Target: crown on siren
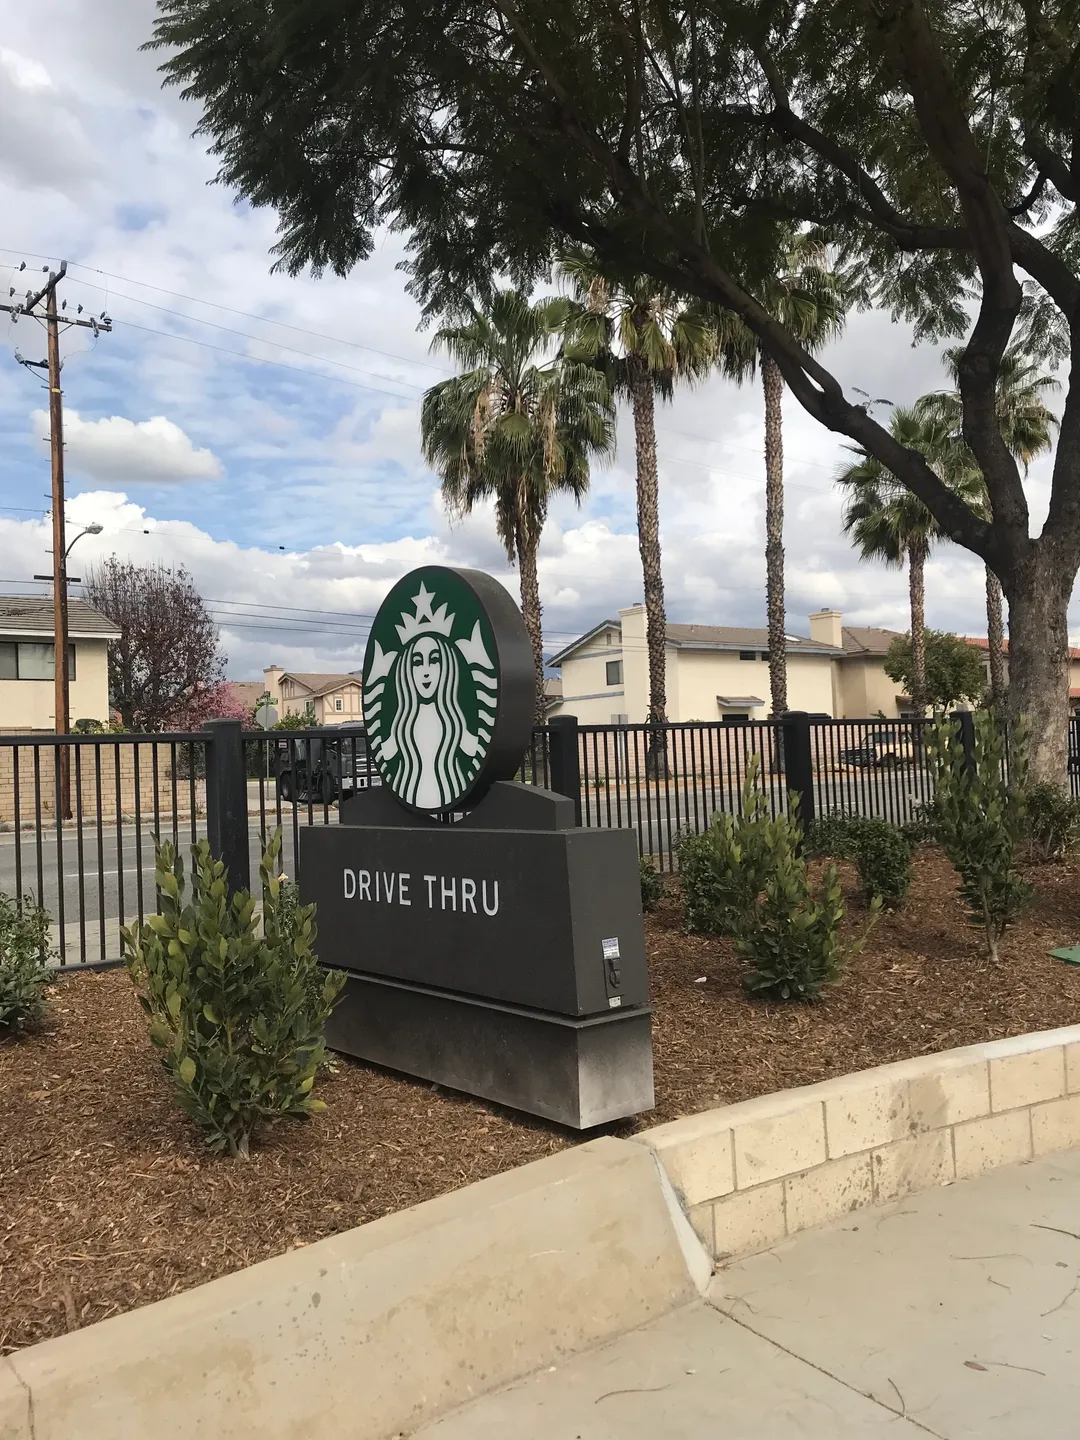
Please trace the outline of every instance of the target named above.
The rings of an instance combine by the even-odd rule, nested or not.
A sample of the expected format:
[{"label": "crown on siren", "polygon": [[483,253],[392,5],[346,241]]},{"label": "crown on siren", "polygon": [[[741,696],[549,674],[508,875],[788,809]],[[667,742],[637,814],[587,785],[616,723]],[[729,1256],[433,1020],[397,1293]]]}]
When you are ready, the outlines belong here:
[{"label": "crown on siren", "polygon": [[401,623],[395,626],[399,638],[403,644],[422,633],[437,633],[449,638],[456,618],[453,613],[448,613],[445,602],[433,611],[431,606],[436,596],[421,582],[419,590],[413,599],[414,615],[403,614]]}]

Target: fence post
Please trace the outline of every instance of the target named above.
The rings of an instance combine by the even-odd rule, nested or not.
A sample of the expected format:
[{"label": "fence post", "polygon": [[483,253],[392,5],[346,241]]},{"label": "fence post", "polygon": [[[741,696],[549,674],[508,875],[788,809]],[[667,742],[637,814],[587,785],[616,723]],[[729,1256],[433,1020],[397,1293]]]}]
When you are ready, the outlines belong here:
[{"label": "fence post", "polygon": [[203,729],[206,734],[206,804],[208,841],[212,855],[224,862],[227,868],[230,894],[240,889],[250,889],[250,878],[246,772],[242,726],[239,720],[217,719],[205,722]]},{"label": "fence post", "polygon": [[810,719],[808,712],[788,711],[779,716],[783,750],[783,761],[787,793],[798,795],[798,815],[804,833],[814,820],[816,812],[811,748]]},{"label": "fence post", "polygon": [[975,768],[975,748],[974,717],[972,711],[954,711],[949,718],[958,726],[958,737],[963,748],[965,764],[969,772],[973,772]]},{"label": "fence post", "polygon": [[548,723],[550,788],[555,792],[570,797],[574,803],[576,824],[581,826],[581,782],[578,721],[575,715],[554,716]]}]

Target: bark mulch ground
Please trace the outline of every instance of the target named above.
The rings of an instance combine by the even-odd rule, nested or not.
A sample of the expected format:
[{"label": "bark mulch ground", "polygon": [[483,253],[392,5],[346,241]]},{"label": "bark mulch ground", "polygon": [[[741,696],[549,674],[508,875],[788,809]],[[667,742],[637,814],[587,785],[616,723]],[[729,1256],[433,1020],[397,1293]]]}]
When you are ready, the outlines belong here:
[{"label": "bark mulch ground", "polygon": [[[212,1157],[173,1104],[125,972],[69,976],[53,988],[51,1018],[38,1034],[0,1047],[0,1354],[82,1326],[553,1152],[580,1137],[428,1085],[342,1059],[319,1083],[329,1110],[309,1124],[281,1124],[246,1162]],[[1080,1021],[1080,970],[1047,958],[1050,947],[1080,940],[1080,867],[1070,864],[1034,870],[1040,899],[1023,924],[1007,935],[1001,965],[991,969],[982,957],[977,934],[965,925],[952,872],[939,853],[920,853],[904,910],[885,917],[843,981],[815,1006],[766,1005],[746,998],[739,983],[739,967],[727,942],[684,935],[676,898],[668,899],[645,924],[654,994],[657,1108],[636,1123],[649,1126],[693,1111],[923,1053]],[[851,922],[864,919],[853,898]]]}]

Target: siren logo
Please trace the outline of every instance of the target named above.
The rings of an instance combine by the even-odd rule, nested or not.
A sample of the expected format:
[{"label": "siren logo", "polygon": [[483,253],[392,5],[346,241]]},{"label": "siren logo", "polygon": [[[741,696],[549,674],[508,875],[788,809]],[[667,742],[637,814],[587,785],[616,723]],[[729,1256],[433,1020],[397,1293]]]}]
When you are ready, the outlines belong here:
[{"label": "siren logo", "polygon": [[366,652],[363,680],[364,716],[373,753],[385,782],[401,802],[420,811],[451,811],[473,788],[491,745],[499,696],[497,651],[489,619],[479,599],[453,570],[430,566],[406,576],[390,593],[375,618]]}]

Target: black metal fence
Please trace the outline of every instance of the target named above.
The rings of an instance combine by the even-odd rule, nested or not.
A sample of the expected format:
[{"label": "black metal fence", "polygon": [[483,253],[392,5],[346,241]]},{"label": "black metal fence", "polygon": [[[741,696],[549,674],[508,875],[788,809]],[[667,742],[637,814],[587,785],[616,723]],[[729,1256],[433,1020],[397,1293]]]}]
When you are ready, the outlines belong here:
[{"label": "black metal fence", "polygon": [[[255,882],[264,838],[281,826],[283,871],[296,879],[301,828],[340,822],[340,801],[380,782],[362,727],[243,733],[237,722],[214,722],[198,734],[49,736],[0,734],[0,895],[36,897],[50,911],[59,964],[104,966],[120,963],[120,928],[156,909],[154,874],[155,841],[169,839],[182,849],[206,835],[239,886]],[[633,828],[640,852],[670,870],[680,834],[704,829],[717,811],[737,812],[748,765],[759,756],[762,786],[774,815],[797,796],[802,819],[837,811],[905,823],[933,796],[925,754],[925,721],[833,720],[794,713],[771,722],[582,726],[565,716],[535,730],[518,778],[572,796],[583,826]],[[1072,720],[1068,734],[1072,794],[1080,794],[1080,721]],[[970,743],[971,717],[961,717],[962,732]]]}]

